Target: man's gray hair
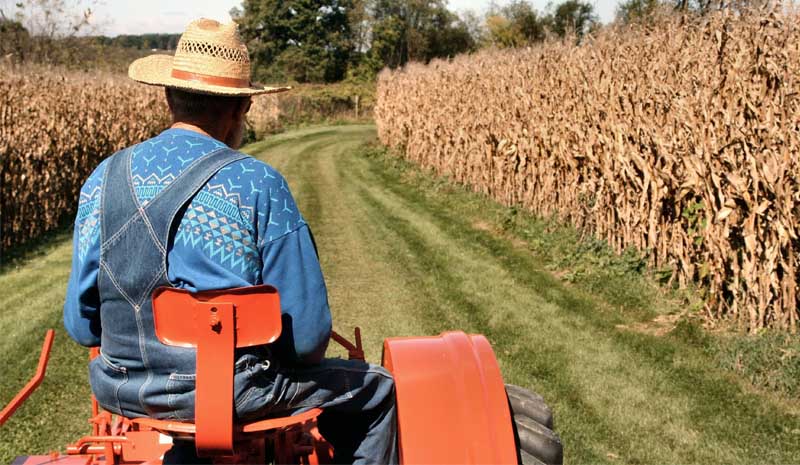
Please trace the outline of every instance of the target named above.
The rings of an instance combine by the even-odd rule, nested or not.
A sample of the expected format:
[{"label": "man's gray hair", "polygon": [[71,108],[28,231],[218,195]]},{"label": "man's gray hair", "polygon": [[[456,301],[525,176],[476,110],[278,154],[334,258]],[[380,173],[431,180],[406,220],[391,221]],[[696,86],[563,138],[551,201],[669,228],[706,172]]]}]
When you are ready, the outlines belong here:
[{"label": "man's gray hair", "polygon": [[221,113],[235,109],[250,97],[233,97],[212,95],[189,92],[174,88],[166,88],[166,97],[173,115],[176,120],[200,121],[206,120]]}]

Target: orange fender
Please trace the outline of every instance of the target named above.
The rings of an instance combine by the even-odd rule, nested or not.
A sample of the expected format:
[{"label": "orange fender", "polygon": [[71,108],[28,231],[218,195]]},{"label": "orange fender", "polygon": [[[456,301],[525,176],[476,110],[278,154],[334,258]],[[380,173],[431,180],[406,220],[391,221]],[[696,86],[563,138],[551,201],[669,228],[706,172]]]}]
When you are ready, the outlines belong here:
[{"label": "orange fender", "polygon": [[389,338],[384,341],[383,364],[395,377],[398,417],[398,434],[400,461],[404,464],[517,464],[517,455],[511,417],[502,377],[492,349],[487,339],[481,335],[468,335],[462,332],[447,332],[435,337],[407,337]]}]

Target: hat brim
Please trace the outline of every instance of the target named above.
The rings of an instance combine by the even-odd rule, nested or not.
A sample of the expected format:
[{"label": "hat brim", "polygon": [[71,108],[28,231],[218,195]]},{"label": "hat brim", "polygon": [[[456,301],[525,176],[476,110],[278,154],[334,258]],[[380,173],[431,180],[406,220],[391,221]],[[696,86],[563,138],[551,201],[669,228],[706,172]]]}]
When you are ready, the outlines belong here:
[{"label": "hat brim", "polygon": [[152,55],[134,61],[129,67],[128,76],[135,81],[150,85],[174,88],[196,93],[225,96],[251,96],[290,91],[292,87],[265,87],[261,86],[239,87],[229,87],[209,84],[201,81],[178,79],[171,76],[173,57],[168,55]]}]

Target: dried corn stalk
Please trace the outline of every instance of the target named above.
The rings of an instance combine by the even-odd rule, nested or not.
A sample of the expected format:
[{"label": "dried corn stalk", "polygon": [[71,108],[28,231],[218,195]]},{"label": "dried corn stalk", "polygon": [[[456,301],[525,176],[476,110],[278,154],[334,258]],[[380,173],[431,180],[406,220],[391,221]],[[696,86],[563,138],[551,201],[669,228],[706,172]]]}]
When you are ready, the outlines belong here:
[{"label": "dried corn stalk", "polygon": [[618,252],[631,246],[648,252],[652,267],[669,268],[682,286],[692,280],[706,286],[708,320],[729,319],[752,331],[768,326],[797,331],[798,321],[798,208],[800,204],[800,128],[800,18],[791,13],[763,12],[740,15],[722,12],[699,19],[665,18],[654,26],[637,26],[624,30],[607,30],[577,46],[554,42],[526,50],[489,51],[380,74],[375,114],[382,143],[402,149],[406,158],[506,203],[521,205],[540,215],[555,215],[608,241]]},{"label": "dried corn stalk", "polygon": [[54,68],[26,66],[21,68],[0,67],[0,206],[0,251],[23,243],[61,224],[75,214],[80,186],[103,158],[126,146],[153,136],[168,125],[168,115],[162,90],[135,83],[122,76],[68,72]]}]

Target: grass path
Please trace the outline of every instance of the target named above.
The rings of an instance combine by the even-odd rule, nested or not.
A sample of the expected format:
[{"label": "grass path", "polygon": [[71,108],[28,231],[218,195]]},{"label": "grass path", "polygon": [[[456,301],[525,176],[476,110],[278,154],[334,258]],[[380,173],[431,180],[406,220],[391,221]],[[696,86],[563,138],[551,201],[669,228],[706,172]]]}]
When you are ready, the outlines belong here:
[{"label": "grass path", "polygon": [[[691,343],[691,334],[658,336],[620,329],[673,310],[653,294],[623,282],[609,282],[607,291],[590,293],[559,279],[520,240],[498,233],[498,206],[481,197],[414,174],[381,157],[364,155],[363,143],[375,139],[374,126],[330,126],[293,131],[247,147],[248,152],[268,162],[284,174],[316,238],[329,292],[335,329],[347,335],[356,324],[363,328],[368,359],[379,361],[382,338],[395,335],[427,335],[454,328],[486,334],[492,342],[507,381],[532,388],[544,396],[556,412],[556,427],[563,438],[567,463],[800,463],[800,421],[797,404],[759,393],[729,373],[715,368],[701,350]],[[0,464],[9,462],[14,453],[41,453],[64,444],[85,431],[88,391],[85,380],[86,351],[67,340],[60,323],[60,307],[68,272],[71,243],[62,236],[14,269],[5,269],[0,276],[2,373],[0,377],[0,402],[8,401],[34,367],[44,327],[58,327],[54,361],[44,386],[0,432]]]}]

